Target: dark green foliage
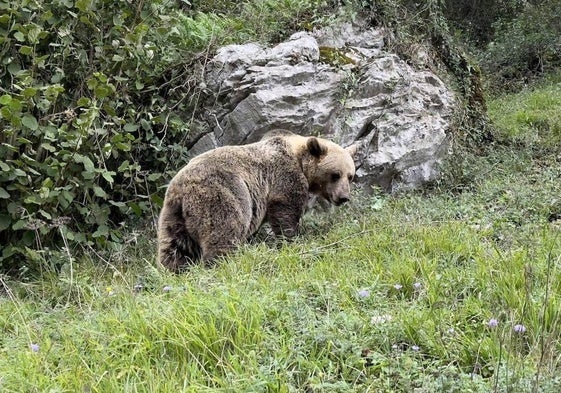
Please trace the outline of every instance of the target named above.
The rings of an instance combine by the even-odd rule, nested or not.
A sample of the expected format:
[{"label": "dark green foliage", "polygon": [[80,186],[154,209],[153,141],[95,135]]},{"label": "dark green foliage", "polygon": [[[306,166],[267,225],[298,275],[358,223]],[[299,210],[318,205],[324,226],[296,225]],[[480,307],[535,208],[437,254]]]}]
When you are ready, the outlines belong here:
[{"label": "dark green foliage", "polygon": [[477,56],[483,71],[490,83],[490,87],[493,92],[502,92],[506,90],[515,90],[540,77],[553,71],[561,65],[561,3],[557,0],[459,0],[444,0],[444,15],[454,29],[454,36],[461,37]]},{"label": "dark green foliage", "polygon": [[[0,256],[0,266],[3,271],[35,266],[49,246],[59,244],[61,236],[73,243],[107,246],[121,241],[120,223],[128,217],[140,217],[154,213],[162,197],[157,187],[163,184],[168,162],[173,170],[187,149],[178,143],[177,135],[188,135],[188,123],[171,114],[170,106],[180,113],[190,102],[161,88],[167,81],[183,69],[176,67],[190,57],[181,31],[176,28],[178,16],[168,2],[90,1],[86,0],[20,1],[0,1],[0,86],[0,144],[0,242],[3,246]],[[183,93],[190,92],[189,79],[185,79]]]},{"label": "dark green foliage", "polygon": [[445,0],[443,11],[446,17],[453,25],[461,30],[463,35],[474,44],[479,47],[484,47],[494,36],[496,22],[500,20],[508,20],[514,18],[523,7],[526,1],[522,0]]},{"label": "dark green foliage", "polygon": [[434,68],[444,65],[455,88],[459,93],[458,98],[457,117],[454,128],[458,140],[467,141],[471,143],[479,143],[487,141],[491,137],[487,127],[486,106],[480,70],[476,62],[464,48],[461,42],[450,33],[450,22],[445,13],[445,0],[431,0],[423,2],[408,0],[385,0],[373,3],[371,15],[374,23],[386,25],[394,31],[394,37],[389,44],[392,48],[404,58],[414,63],[420,48],[428,49],[428,59],[435,59]]},{"label": "dark green foliage", "polygon": [[500,86],[503,91],[505,86],[515,88],[541,75],[550,73],[561,67],[561,3],[557,0],[545,0],[526,5],[514,19],[500,20],[495,24],[496,33],[482,57],[482,66],[489,75],[494,87]]}]

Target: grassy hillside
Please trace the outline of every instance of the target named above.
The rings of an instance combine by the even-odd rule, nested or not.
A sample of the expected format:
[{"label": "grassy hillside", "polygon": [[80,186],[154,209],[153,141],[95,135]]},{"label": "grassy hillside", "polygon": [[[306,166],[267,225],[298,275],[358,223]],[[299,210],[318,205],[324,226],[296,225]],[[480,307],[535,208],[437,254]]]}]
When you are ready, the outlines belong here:
[{"label": "grassy hillside", "polygon": [[492,146],[485,155],[463,157],[464,183],[443,184],[430,191],[389,196],[357,197],[351,204],[328,213],[316,212],[306,217],[303,236],[293,244],[276,246],[258,243],[245,247],[213,269],[196,267],[187,274],[176,277],[154,267],[156,245],[153,233],[131,233],[127,246],[107,259],[95,253],[69,252],[60,276],[45,265],[41,279],[19,283],[0,276],[0,390],[4,392],[193,392],[216,391],[247,392],[436,392],[557,392],[561,387],[559,356],[561,335],[561,207],[559,150],[550,142],[559,136],[559,84],[552,80],[547,86],[490,102],[491,114],[497,124],[497,138],[506,144]]}]

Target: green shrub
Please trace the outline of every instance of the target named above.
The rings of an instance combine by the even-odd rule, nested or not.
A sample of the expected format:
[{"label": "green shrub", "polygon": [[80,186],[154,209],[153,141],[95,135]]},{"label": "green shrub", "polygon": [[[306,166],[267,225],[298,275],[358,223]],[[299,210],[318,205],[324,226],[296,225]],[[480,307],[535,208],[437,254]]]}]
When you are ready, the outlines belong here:
[{"label": "green shrub", "polygon": [[454,27],[460,30],[460,34],[477,47],[485,47],[493,37],[495,32],[496,25],[499,20],[510,20],[518,15],[527,0],[479,0],[475,2],[472,0],[443,0],[443,10],[444,14]]},{"label": "green shrub", "polygon": [[172,104],[178,111],[186,107],[177,98],[161,92],[162,79],[188,56],[189,45],[174,27],[178,20],[176,12],[164,1],[147,2],[136,5],[127,1],[58,1],[21,0],[0,3],[0,59],[2,63],[0,103],[0,157],[0,241],[4,246],[0,258],[2,271],[38,266],[49,246],[60,244],[61,237],[73,244],[95,244],[105,247],[121,241],[122,233],[118,226],[128,217],[140,217],[154,211],[161,198],[157,186],[162,184],[167,162],[180,159],[187,149],[177,144],[177,137],[189,129],[188,122],[176,120],[168,111]]},{"label": "green shrub", "polygon": [[503,91],[505,86],[517,87],[520,82],[524,83],[538,75],[546,74],[551,72],[561,65],[561,3],[556,0],[545,0],[532,4],[528,3],[515,19],[501,20],[495,24],[495,38],[490,42],[482,58],[481,64],[485,72],[489,74],[493,87],[500,87]]}]

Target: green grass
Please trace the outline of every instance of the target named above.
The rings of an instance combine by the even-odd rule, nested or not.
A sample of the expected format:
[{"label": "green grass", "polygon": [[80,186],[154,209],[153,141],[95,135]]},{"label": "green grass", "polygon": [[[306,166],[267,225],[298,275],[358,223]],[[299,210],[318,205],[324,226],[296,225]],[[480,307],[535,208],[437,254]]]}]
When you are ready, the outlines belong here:
[{"label": "green grass", "polygon": [[[57,275],[46,264],[42,277],[22,282],[3,277],[0,286],[0,391],[5,392],[408,392],[554,392],[560,391],[561,315],[561,201],[560,186],[561,164],[548,139],[534,139],[532,127],[514,134],[505,125],[517,126],[518,112],[506,108],[530,108],[537,97],[551,93],[554,101],[557,84],[519,95],[502,98],[489,104],[504,141],[524,139],[528,143],[490,147],[488,154],[466,159],[466,183],[460,187],[445,185],[431,191],[355,198],[351,204],[329,212],[314,212],[305,218],[303,236],[294,243],[276,246],[259,243],[245,246],[211,270],[197,266],[184,275],[175,276],[155,267],[155,233],[131,234],[130,246],[109,255],[76,250]],[[549,122],[557,121],[555,110],[551,107],[541,115]],[[524,325],[526,332],[514,332],[515,325]],[[491,319],[499,321],[496,327],[488,326]]]},{"label": "green grass", "polygon": [[490,114],[498,129],[501,136],[524,144],[532,144],[537,143],[549,147],[558,147],[561,142],[561,99],[561,73],[552,76],[536,88],[526,90],[517,94],[505,96],[492,101],[489,106]]}]

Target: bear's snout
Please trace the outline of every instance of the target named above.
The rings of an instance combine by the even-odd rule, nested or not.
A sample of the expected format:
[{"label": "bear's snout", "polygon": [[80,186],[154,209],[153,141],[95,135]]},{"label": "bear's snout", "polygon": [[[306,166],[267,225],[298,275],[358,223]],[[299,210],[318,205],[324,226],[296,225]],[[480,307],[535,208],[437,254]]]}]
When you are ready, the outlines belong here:
[{"label": "bear's snout", "polygon": [[349,197],[345,196],[343,196],[338,198],[334,201],[337,206],[339,206],[349,201]]}]

